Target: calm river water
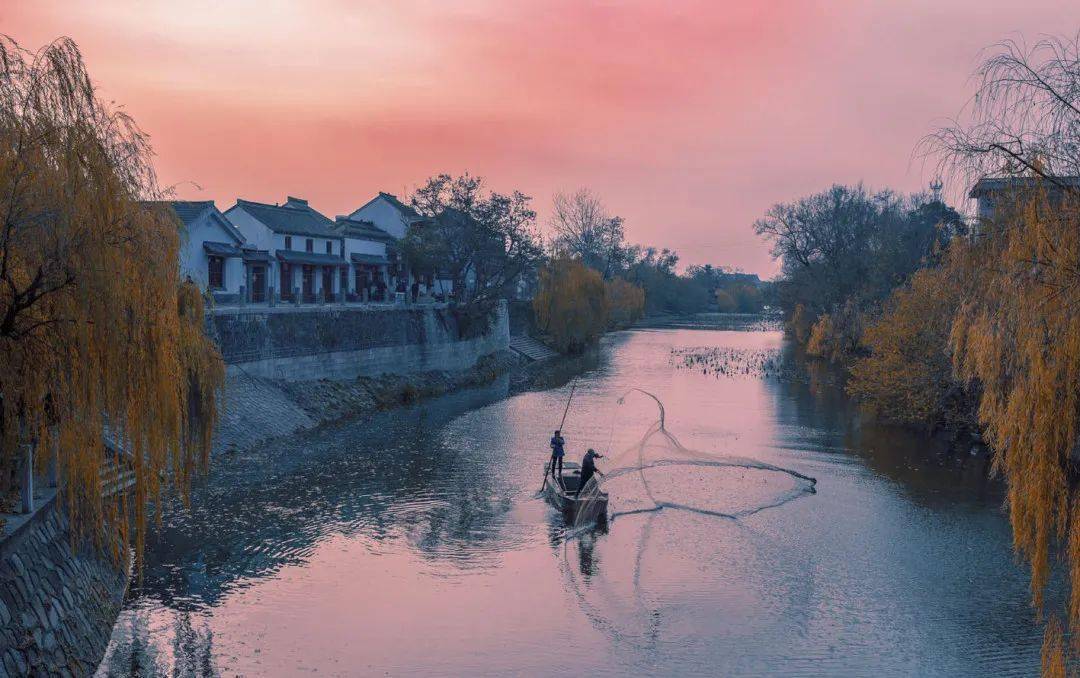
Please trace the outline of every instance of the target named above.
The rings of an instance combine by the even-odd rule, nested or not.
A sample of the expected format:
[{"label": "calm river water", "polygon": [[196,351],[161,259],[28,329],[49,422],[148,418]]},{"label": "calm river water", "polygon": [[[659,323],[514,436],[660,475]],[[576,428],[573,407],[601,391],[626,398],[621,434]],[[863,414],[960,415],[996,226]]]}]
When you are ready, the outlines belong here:
[{"label": "calm river water", "polygon": [[[216,461],[213,477],[195,492],[191,510],[172,513],[150,539],[144,582],[130,594],[101,673],[130,674],[132,666],[184,675],[369,675],[1030,675],[1038,672],[1041,634],[1028,605],[1026,573],[1014,563],[1000,486],[985,479],[986,460],[975,455],[950,456],[901,431],[862,424],[838,387],[802,371],[759,369],[785,359],[791,350],[779,332],[666,329],[623,332],[605,338],[597,366],[581,375],[565,429],[571,459],[587,445],[610,451],[607,468],[656,421],[656,406],[641,395],[618,400],[633,386],[652,392],[664,402],[668,428],[688,449],[752,458],[817,478],[816,494],[791,495],[788,476],[751,469],[685,466],[657,469],[652,490],[691,509],[741,511],[781,503],[736,520],[678,508],[616,516],[605,530],[567,536],[561,517],[537,497],[548,438],[563,412],[570,386],[510,395],[508,381],[303,435],[251,453]],[[610,481],[613,513],[647,504],[628,475]],[[690,367],[672,350],[718,356],[722,372]]]}]

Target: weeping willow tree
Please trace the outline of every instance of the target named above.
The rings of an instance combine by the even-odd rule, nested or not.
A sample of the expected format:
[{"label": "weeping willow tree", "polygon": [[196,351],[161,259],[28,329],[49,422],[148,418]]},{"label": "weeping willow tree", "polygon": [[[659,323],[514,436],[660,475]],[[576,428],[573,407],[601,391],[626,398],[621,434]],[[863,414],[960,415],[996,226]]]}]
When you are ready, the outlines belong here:
[{"label": "weeping willow tree", "polygon": [[1045,39],[1030,47],[1014,42],[1003,43],[976,71],[981,84],[965,121],[941,130],[927,141],[968,184],[984,177],[998,178],[995,215],[978,226],[970,244],[953,248],[950,265],[958,288],[963,290],[949,339],[956,374],[974,384],[981,394],[977,415],[995,455],[994,464],[1006,479],[1015,550],[1031,565],[1033,604],[1041,611],[1055,554],[1064,554],[1071,589],[1066,614],[1070,641],[1066,641],[1058,615],[1052,612],[1044,641],[1043,670],[1046,675],[1064,675],[1080,654],[1080,491],[1070,482],[1069,467],[1080,434],[1080,43],[1075,39]]},{"label": "weeping willow tree", "polygon": [[[4,36],[0,41],[0,455],[0,495],[10,494],[27,445],[35,447],[39,472],[54,463],[62,503],[77,531],[96,538],[119,555],[133,542],[140,555],[149,507],[166,491],[179,490],[184,497],[193,475],[206,466],[214,420],[214,398],[224,375],[217,349],[204,337],[202,298],[192,284],[181,285],[177,267],[181,225],[173,214],[145,208],[141,201],[159,198],[148,140],[131,119],[98,99],[76,44],[64,38],[32,54]],[[111,449],[120,448],[136,479],[132,493],[105,493],[100,469],[109,454]]]},{"label": "weeping willow tree", "polygon": [[609,308],[605,285],[600,273],[575,259],[559,258],[551,261],[540,270],[538,290],[532,302],[538,327],[549,337],[555,348],[564,353],[580,353],[598,340],[608,326]]}]

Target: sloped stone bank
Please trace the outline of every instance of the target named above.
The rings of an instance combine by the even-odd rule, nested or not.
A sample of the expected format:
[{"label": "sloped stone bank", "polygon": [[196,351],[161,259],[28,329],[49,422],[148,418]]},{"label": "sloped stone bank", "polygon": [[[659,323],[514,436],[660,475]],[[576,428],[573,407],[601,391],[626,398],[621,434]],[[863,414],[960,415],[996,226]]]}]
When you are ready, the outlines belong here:
[{"label": "sloped stone bank", "polygon": [[44,507],[24,526],[0,545],[0,677],[29,675],[80,676],[93,674],[110,638],[112,624],[118,614],[127,584],[127,571],[91,546],[73,546],[68,521],[53,502]]}]

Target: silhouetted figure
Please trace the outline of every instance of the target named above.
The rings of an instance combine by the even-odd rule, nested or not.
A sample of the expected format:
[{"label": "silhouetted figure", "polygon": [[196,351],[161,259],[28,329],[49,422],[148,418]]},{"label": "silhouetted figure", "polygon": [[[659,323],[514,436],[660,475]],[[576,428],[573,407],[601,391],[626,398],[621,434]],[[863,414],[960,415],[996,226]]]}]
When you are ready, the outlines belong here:
[{"label": "silhouetted figure", "polygon": [[[552,453],[549,466],[552,475],[561,486],[561,479],[563,468],[563,461],[565,453],[565,441],[561,435],[561,430],[556,430],[550,442]],[[556,464],[559,470],[556,473]]]},{"label": "silhouetted figure", "polygon": [[582,490],[595,474],[604,475],[595,467],[595,459],[603,457],[590,448],[582,459],[580,480],[578,488],[575,493],[575,497],[579,496]]}]

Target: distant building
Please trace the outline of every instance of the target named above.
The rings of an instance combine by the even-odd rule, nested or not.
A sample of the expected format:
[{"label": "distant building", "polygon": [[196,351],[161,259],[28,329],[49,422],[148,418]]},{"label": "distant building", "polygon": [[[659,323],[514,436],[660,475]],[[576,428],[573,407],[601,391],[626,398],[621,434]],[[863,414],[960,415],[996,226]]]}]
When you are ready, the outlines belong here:
[{"label": "distant building", "polygon": [[349,220],[366,221],[399,240],[404,237],[409,225],[425,220],[423,216],[392,194],[380,191],[375,197],[348,215]]},{"label": "distant building", "polygon": [[224,214],[253,248],[267,252],[270,271],[267,278],[281,300],[309,303],[342,299],[349,288],[349,264],[345,257],[345,240],[335,228],[334,222],[309,206],[307,200],[289,196],[283,205],[274,205],[240,199]]},{"label": "distant building", "polygon": [[394,242],[388,244],[387,251],[389,276],[396,286],[399,282],[406,288],[411,288],[412,283],[418,283],[420,292],[446,298],[453,292],[453,282],[445,272],[429,272],[416,274],[408,269],[407,263],[402,260],[397,242],[404,238],[409,226],[428,220],[413,208],[392,194],[380,191],[376,196],[346,217],[352,221],[368,222],[394,238]]},{"label": "distant building", "polygon": [[1080,192],[1080,177],[1071,176],[1063,177],[1055,177],[1051,180],[1027,176],[1016,176],[1012,177],[987,177],[979,180],[969,192],[969,197],[976,200],[977,205],[976,216],[980,223],[992,221],[997,216],[997,210],[1007,204],[1002,200],[1011,200],[1019,193],[1038,187],[1045,189],[1053,200],[1061,197],[1063,190]]},{"label": "distant building", "polygon": [[245,282],[246,269],[244,243],[244,237],[217,208],[213,201],[157,201],[144,203],[149,207],[170,209],[184,226],[181,236],[179,259],[180,276],[192,279],[202,290],[208,290],[217,301],[228,302],[238,300]]}]

